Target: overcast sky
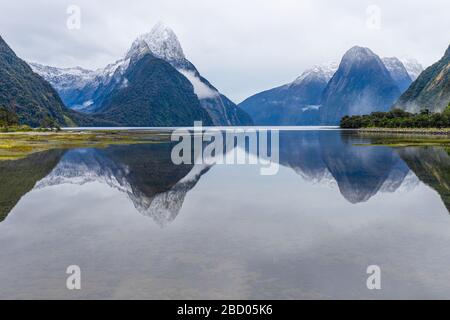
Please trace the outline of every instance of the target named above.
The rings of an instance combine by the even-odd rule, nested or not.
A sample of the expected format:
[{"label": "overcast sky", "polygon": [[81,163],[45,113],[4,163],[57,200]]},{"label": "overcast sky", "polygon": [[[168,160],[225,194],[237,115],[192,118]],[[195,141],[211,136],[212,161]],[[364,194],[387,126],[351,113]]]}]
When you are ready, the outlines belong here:
[{"label": "overcast sky", "polygon": [[[122,57],[138,35],[149,31],[156,22],[162,21],[176,32],[187,57],[211,83],[236,102],[260,91],[292,81],[304,70],[312,65],[334,60],[339,61],[344,52],[354,45],[367,46],[380,56],[412,56],[427,66],[438,60],[450,43],[450,0],[381,0],[377,1],[353,0],[192,0],[20,0],[13,1],[0,0],[0,33],[22,59],[54,66],[65,67],[78,65],[87,68],[99,68]],[[68,5],[77,5],[81,10],[81,29],[67,29]]]}]

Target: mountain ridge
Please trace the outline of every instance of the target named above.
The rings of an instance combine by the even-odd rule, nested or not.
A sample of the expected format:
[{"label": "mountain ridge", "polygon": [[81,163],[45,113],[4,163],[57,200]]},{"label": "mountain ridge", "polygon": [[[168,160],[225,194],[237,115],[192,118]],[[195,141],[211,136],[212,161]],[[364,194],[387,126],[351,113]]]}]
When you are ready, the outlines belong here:
[{"label": "mountain ridge", "polygon": [[[104,108],[103,104],[109,101],[108,97],[123,86],[127,80],[125,75],[129,68],[146,55],[149,54],[168,63],[191,83],[202,108],[206,110],[215,125],[247,125],[252,124],[251,118],[236,105],[222,94],[205,79],[200,74],[193,64],[186,58],[176,35],[173,31],[161,23],[157,23],[150,32],[137,37],[124,57],[102,69],[92,71],[86,79],[80,79],[80,82],[86,81],[81,89],[75,86],[70,90],[65,91],[61,90],[61,94],[66,98],[65,102],[73,109],[93,114],[96,118],[98,112]],[[57,88],[61,87],[59,81],[68,82],[66,79],[62,80],[49,72],[52,71],[51,67],[39,68],[34,64],[36,72],[40,72]],[[183,125],[193,125],[187,122]],[[56,71],[63,72],[63,68]],[[66,76],[72,77],[73,73]]]},{"label": "mountain ridge", "polygon": [[344,115],[354,115],[370,113],[374,111],[387,111],[400,95],[400,90],[379,56],[369,49],[364,47],[354,46],[345,53],[342,59],[338,69],[328,84],[324,92],[322,99],[322,123],[327,124],[338,124]]}]

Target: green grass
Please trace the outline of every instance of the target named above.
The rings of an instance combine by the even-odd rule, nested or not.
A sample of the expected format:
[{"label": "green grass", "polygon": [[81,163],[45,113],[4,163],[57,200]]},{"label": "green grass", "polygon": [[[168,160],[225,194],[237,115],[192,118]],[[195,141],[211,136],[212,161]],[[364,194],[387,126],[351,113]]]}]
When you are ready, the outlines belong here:
[{"label": "green grass", "polygon": [[0,133],[0,161],[21,159],[38,152],[54,149],[89,148],[89,147],[98,148],[104,148],[111,145],[120,145],[150,143],[164,143],[170,141],[170,135],[166,133],[156,132],[136,132],[114,131],[95,131],[83,132],[79,131],[57,132],[38,132],[34,131],[27,133]]},{"label": "green grass", "polygon": [[377,132],[358,132],[358,136],[369,139],[369,143],[360,145],[380,146],[397,147],[426,146],[438,146],[446,148],[450,148],[450,136],[442,135],[418,135],[410,134],[408,135],[403,133],[401,134],[389,134]]}]

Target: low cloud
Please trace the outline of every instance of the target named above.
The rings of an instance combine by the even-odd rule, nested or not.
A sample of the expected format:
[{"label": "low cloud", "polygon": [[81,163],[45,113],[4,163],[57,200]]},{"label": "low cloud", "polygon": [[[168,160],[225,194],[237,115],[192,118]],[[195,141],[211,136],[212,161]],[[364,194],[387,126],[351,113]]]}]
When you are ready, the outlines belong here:
[{"label": "low cloud", "polygon": [[200,80],[194,73],[194,72],[186,70],[179,70],[179,72],[183,74],[191,83],[192,84],[194,89],[194,93],[198,96],[199,99],[203,99],[214,98],[218,96],[218,92],[212,89],[207,85]]}]

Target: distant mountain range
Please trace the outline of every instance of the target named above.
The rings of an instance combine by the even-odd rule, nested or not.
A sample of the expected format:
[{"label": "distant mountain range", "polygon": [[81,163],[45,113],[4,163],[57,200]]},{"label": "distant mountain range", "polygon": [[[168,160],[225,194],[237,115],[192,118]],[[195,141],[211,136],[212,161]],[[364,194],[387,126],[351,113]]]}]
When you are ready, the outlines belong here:
[{"label": "distant mountain range", "polygon": [[411,86],[403,94],[397,102],[394,107],[403,109],[412,112],[416,112],[426,108],[434,112],[441,112],[449,105],[450,99],[450,45],[441,59],[421,73]]},{"label": "distant mountain range", "polygon": [[323,92],[338,67],[338,63],[330,63],[316,66],[303,72],[298,78],[291,83],[269,90],[259,93],[243,101],[239,106],[247,112],[252,118],[256,125],[274,125],[278,124],[287,125],[307,125],[321,122],[319,109]]},{"label": "distant mountain range", "polygon": [[123,126],[167,126],[192,125],[195,120],[202,121],[206,125],[248,125],[253,124],[250,117],[208,82],[185,56],[174,31],[159,22],[149,33],[139,36],[134,42],[124,57],[102,69],[94,71],[78,68],[56,68],[30,63],[33,69],[52,84],[68,107]]},{"label": "distant mountain range", "polygon": [[368,113],[375,111],[387,111],[416,78],[423,68],[413,59],[400,59],[393,57],[381,59],[369,49],[356,46],[347,51],[339,64],[331,63],[315,67],[306,71],[292,83],[256,94],[243,101],[239,106],[250,114],[255,124],[262,125],[334,125],[339,123],[342,116],[350,114],[354,115]]},{"label": "distant mountain range", "polygon": [[433,111],[442,111],[450,102],[450,46],[441,60],[424,71],[416,60],[406,58],[400,59],[393,57],[381,58],[369,49],[356,46],[347,51],[339,64],[331,63],[316,66],[305,71],[291,83],[259,93],[248,98],[237,106],[204,78],[186,57],[175,33],[159,22],[149,33],[139,36],[122,58],[104,68],[93,71],[78,67],[70,68],[57,68],[34,63],[28,64],[16,56],[9,46],[0,37],[0,104],[17,113],[21,123],[36,126],[49,117],[62,126],[192,126],[195,120],[207,125],[225,126],[239,125],[337,125],[343,116],[365,114],[377,111],[386,111],[394,107],[414,112],[427,108]]}]

